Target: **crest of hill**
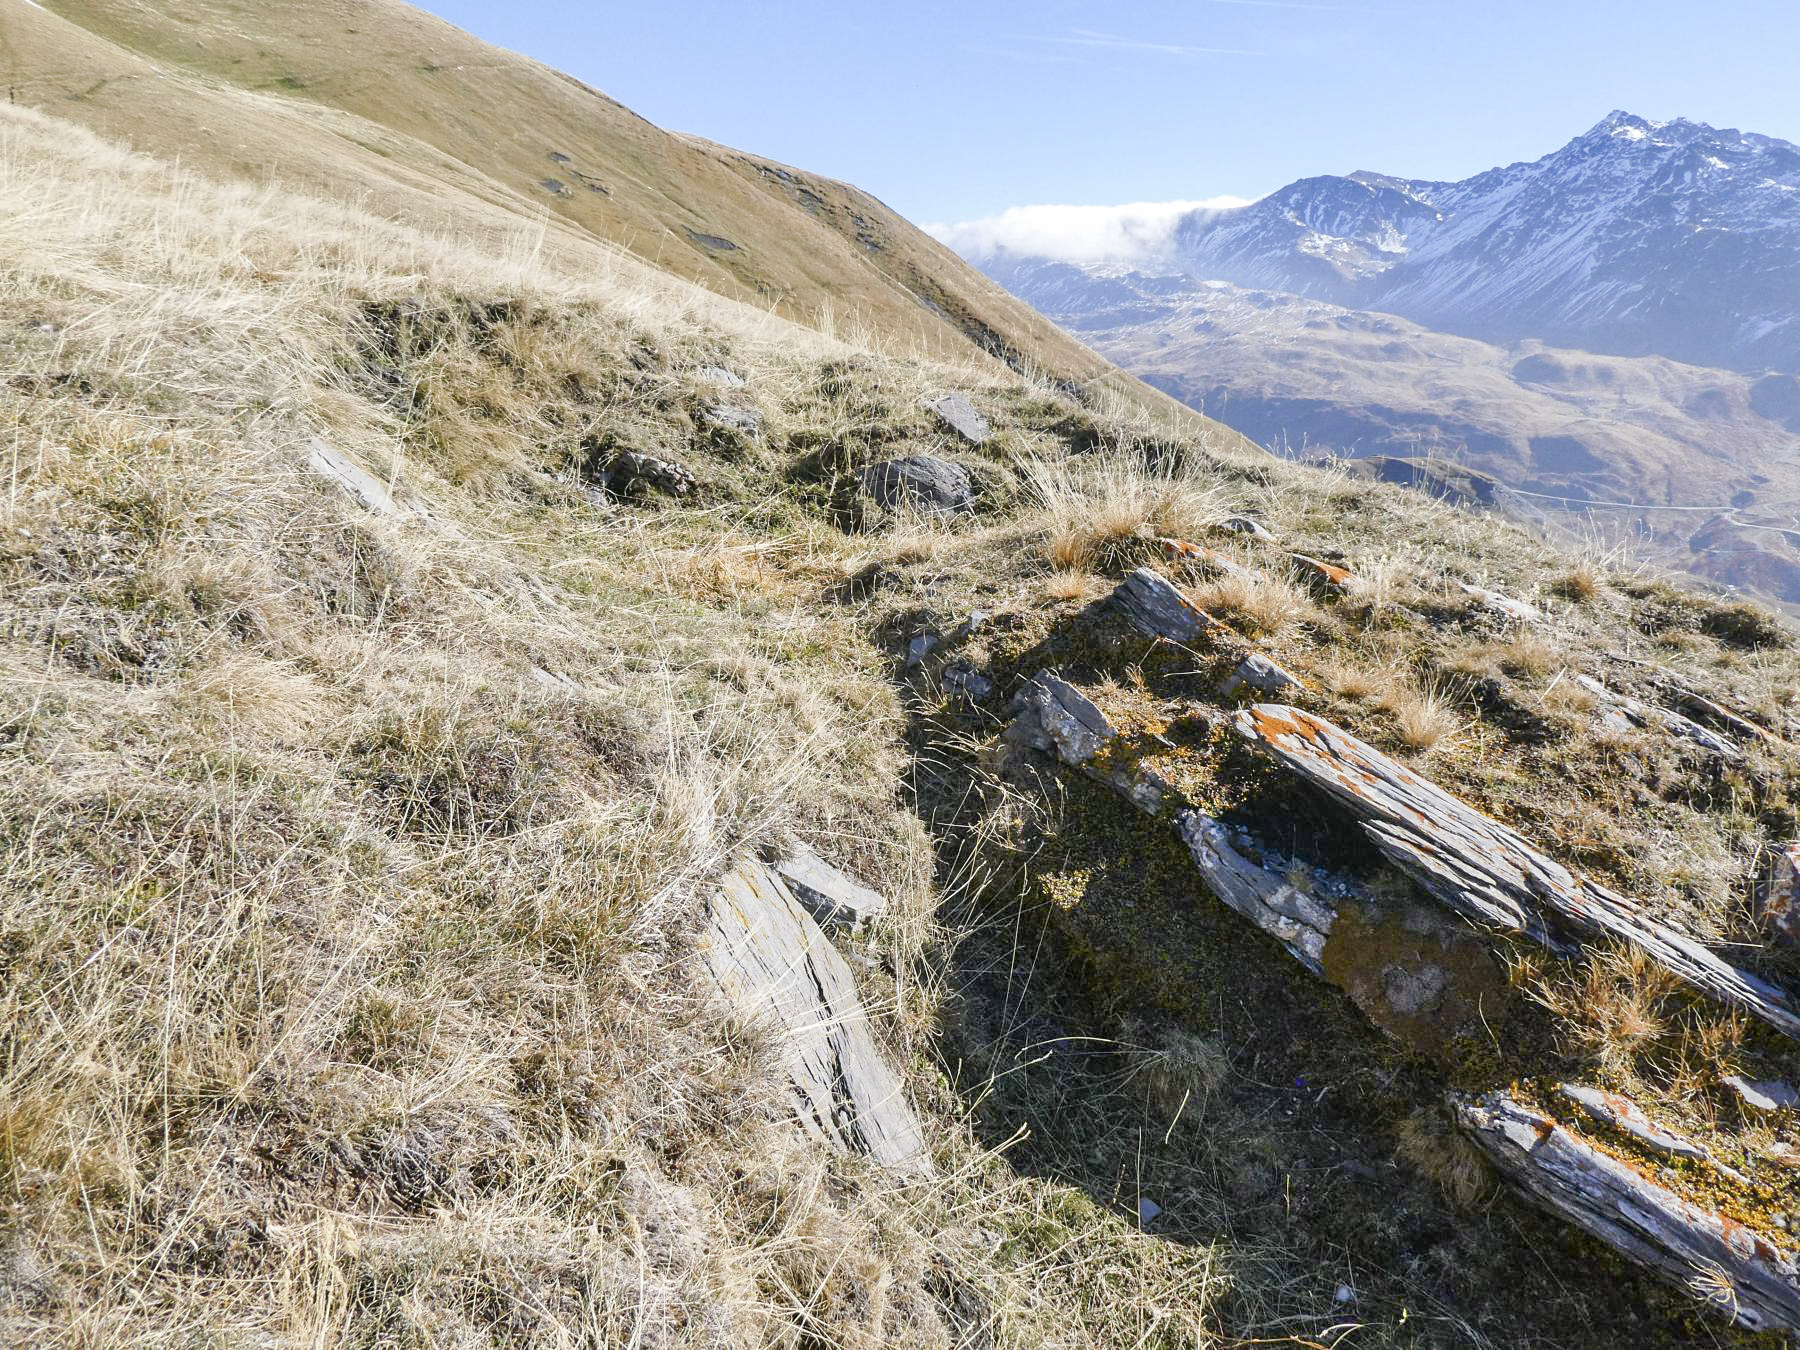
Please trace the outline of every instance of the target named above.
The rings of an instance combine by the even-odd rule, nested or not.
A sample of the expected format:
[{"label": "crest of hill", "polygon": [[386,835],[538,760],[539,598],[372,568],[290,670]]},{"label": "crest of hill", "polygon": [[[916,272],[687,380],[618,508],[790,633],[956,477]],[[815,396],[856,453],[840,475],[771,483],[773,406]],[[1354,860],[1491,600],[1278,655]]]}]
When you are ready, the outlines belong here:
[{"label": "crest of hill", "polygon": [[969,345],[1012,366],[1084,387],[1108,387],[1165,419],[1190,417],[1162,394],[1121,372],[972,269],[874,198],[853,187],[659,128],[585,84],[524,57],[497,49],[422,11],[397,3],[254,4],[204,0],[174,14],[111,0],[53,0],[43,7],[10,0],[0,68],[14,99],[206,173],[321,191],[411,223],[466,232],[479,222],[501,237],[528,223],[543,230],[545,248],[578,256],[600,244],[622,248],[676,276],[827,332],[846,328],[885,346],[957,359]]}]

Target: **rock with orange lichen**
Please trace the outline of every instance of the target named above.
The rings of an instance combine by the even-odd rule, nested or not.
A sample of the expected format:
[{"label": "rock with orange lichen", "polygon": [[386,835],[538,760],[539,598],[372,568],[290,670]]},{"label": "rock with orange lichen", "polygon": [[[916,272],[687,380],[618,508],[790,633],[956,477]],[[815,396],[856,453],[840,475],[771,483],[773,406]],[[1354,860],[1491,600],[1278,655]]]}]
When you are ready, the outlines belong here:
[{"label": "rock with orange lichen", "polygon": [[1726,1215],[1689,1201],[1592,1145],[1535,1108],[1502,1091],[1481,1096],[1452,1095],[1449,1104],[1455,1121],[1510,1183],[1543,1208],[1587,1232],[1636,1263],[1711,1304],[1737,1324],[1753,1331],[1800,1332],[1800,1266],[1793,1251]]},{"label": "rock with orange lichen", "polygon": [[1292,706],[1261,704],[1237,714],[1238,732],[1349,811],[1386,858],[1444,904],[1480,926],[1524,935],[1559,952],[1571,952],[1585,940],[1610,939],[1624,942],[1685,983],[1720,1002],[1749,1013],[1792,1038],[1800,1039],[1800,1010],[1786,991],[1725,961],[1695,939],[1650,915],[1643,906],[1587,878],[1578,878],[1508,827],[1498,823],[1335,725]]},{"label": "rock with orange lichen", "polygon": [[1308,579],[1319,583],[1332,591],[1340,593],[1347,591],[1355,581],[1355,576],[1349,569],[1321,559],[1300,553],[1290,553],[1290,559]]}]

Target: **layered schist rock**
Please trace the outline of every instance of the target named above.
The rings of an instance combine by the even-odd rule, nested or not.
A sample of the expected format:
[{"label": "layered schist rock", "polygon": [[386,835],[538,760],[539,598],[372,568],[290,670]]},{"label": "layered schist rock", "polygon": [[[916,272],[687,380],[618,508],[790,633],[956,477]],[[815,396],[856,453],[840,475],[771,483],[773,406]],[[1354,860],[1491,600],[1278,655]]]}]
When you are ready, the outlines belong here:
[{"label": "layered schist rock", "polygon": [[[1733,965],[1636,902],[1568,871],[1524,838],[1338,727],[1290,705],[1261,704],[1233,712],[1185,702],[1175,717],[1154,696],[1041,670],[1017,692],[1007,739],[1082,772],[1172,831],[1192,860],[1196,885],[1268,935],[1307,972],[1341,988],[1370,1021],[1406,1046],[1438,1059],[1456,1082],[1473,1051],[1506,1054],[1517,997],[1499,962],[1495,938],[1517,935],[1569,956],[1595,940],[1626,943],[1701,994],[1800,1039],[1800,1018],[1788,993]],[[1800,1272],[1769,1201],[1779,1151],[1742,1140],[1711,1142],[1616,1091],[1552,1078],[1534,1088],[1452,1093],[1449,1114],[1511,1188],[1750,1329],[1800,1332]],[[1314,790],[1319,812],[1345,818],[1416,888],[1387,884],[1272,847],[1243,824],[1208,812],[1182,786],[1205,781],[1187,757],[1208,754],[1229,727]],[[1112,614],[1208,663],[1265,657],[1154,571],[1129,576],[1095,620]],[[1767,1124],[1800,1099],[1785,1083],[1742,1080],[1717,1085]],[[1079,943],[1091,941],[1092,923],[1071,930]]]},{"label": "layered schist rock", "polygon": [[1008,740],[1043,752],[1109,786],[1142,812],[1166,821],[1189,852],[1205,889],[1271,937],[1308,971],[1341,987],[1372,1022],[1407,1045],[1429,1053],[1446,1053],[1458,1038],[1504,1022],[1511,992],[1484,942],[1449,917],[1415,902],[1377,897],[1349,877],[1291,857],[1185,801],[1090,696],[1053,672],[1039,674],[1017,695]]},{"label": "layered schist rock", "polygon": [[1650,914],[1646,907],[1586,878],[1577,877],[1510,828],[1479,813],[1450,794],[1329,722],[1288,705],[1259,705],[1238,714],[1237,730],[1349,812],[1387,859],[1445,905],[1482,928],[1525,936],[1555,951],[1568,952],[1586,940],[1617,939],[1644,953],[1652,962],[1705,995],[1759,1019],[1789,1037],[1800,1039],[1800,1010],[1787,992],[1725,961],[1701,943]]},{"label": "layered schist rock", "polygon": [[1791,1247],[1712,1208],[1694,1202],[1649,1179],[1642,1171],[1578,1136],[1547,1113],[1505,1092],[1474,1096],[1453,1094],[1449,1103],[1455,1121],[1509,1183],[1539,1206],[1599,1239],[1638,1264],[1719,1309],[1738,1324],[1752,1330],[1794,1332],[1800,1328],[1800,1266]]},{"label": "layered schist rock", "polygon": [[906,1096],[902,1081],[876,1042],[849,966],[774,867],[746,858],[726,873],[710,906],[699,949],[706,968],[724,997],[746,1018],[775,1035],[795,1092],[796,1113],[803,1128],[843,1151],[863,1154],[879,1165],[905,1172],[928,1172],[931,1164],[918,1118]]}]

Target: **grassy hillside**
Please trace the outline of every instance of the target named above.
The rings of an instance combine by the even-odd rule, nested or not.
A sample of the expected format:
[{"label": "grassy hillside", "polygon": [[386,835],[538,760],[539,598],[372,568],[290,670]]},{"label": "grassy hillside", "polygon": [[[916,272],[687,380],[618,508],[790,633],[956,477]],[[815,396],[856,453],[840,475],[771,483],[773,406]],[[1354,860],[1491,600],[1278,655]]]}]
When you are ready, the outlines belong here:
[{"label": "grassy hillside", "polygon": [[[31,108],[0,109],[0,1335],[19,1345],[1228,1347],[1242,1345],[1748,1347],[1714,1271],[1670,1287],[1502,1189],[1442,1114],[1446,1090],[1511,1090],[1766,1245],[1800,1227],[1797,1113],[1741,1108],[1722,1077],[1792,1078],[1793,1047],[1622,945],[1537,949],[1516,934],[1459,933],[1485,994],[1481,1033],[1406,1040],[1212,897],[1167,825],[1020,742],[1013,698],[1047,668],[1085,688],[1183,793],[1284,851],[1293,878],[1328,865],[1410,921],[1429,901],[1328,809],[1225,734],[1227,674],[1249,643],[1305,682],[1293,696],[1769,982],[1793,986],[1800,966],[1755,917],[1753,884],[1771,849],[1799,836],[1800,657],[1781,623],[1393,486],[1279,461],[1121,385],[1011,368],[974,343],[777,313],[518,206],[524,191],[358,115],[172,68],[173,47],[140,68],[172,85],[171,138],[226,110],[264,110],[321,169],[284,185],[132,152]],[[696,948],[725,867],[799,842],[883,892],[890,913],[837,943],[925,1127],[930,1175],[890,1174],[799,1132],[778,1037],[720,997]],[[763,212],[793,210],[840,238],[902,239],[855,193],[694,144]],[[1568,1080],[1627,1094],[1732,1170],[1654,1158],[1554,1105]],[[1130,628],[1106,597],[1144,566],[1217,619],[1205,639],[1167,643]],[[966,511],[880,505],[864,470],[902,457],[945,460],[969,479]],[[1729,754],[1621,715],[1583,677],[1651,702],[1699,690]],[[152,31],[37,29],[40,64],[172,44]],[[979,445],[954,436],[926,402],[959,393],[993,424]],[[1330,960],[1389,962],[1388,938],[1350,926]],[[1469,584],[1535,604],[1530,623],[1498,616]],[[347,493],[326,460],[369,475]]]},{"label": "grassy hillside", "polygon": [[415,8],[395,2],[257,3],[208,0],[169,11],[108,0],[29,6],[13,0],[0,41],[0,76],[20,105],[42,108],[132,146],[223,177],[304,185],[427,228],[510,230],[528,221],[546,230],[545,246],[579,257],[596,240],[617,244],[662,270],[811,326],[860,331],[898,349],[953,353],[970,344],[1011,364],[1077,382],[1101,381],[1174,416],[1164,397],[1124,376],[867,195],[838,183],[663,131],[593,89],[525,58],[496,49]]}]

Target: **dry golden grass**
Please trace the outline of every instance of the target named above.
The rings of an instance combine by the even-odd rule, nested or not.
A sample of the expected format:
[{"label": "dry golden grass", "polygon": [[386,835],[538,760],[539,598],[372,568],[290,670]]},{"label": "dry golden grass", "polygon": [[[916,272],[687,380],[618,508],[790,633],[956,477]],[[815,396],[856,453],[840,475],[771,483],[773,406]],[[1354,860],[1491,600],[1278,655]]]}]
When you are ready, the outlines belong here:
[{"label": "dry golden grass", "polygon": [[1381,697],[1381,705],[1389,716],[1393,734],[1404,747],[1422,755],[1444,747],[1468,723],[1449,691],[1435,684],[1418,685],[1399,678],[1391,683]]},{"label": "dry golden grass", "polygon": [[1669,1031],[1669,1006],[1681,987],[1674,977],[1638,949],[1615,945],[1595,948],[1571,968],[1553,967],[1528,986],[1532,997],[1559,1015],[1575,1050],[1611,1081],[1625,1081],[1639,1070],[1641,1061]]},{"label": "dry golden grass", "polygon": [[1099,579],[1080,571],[1057,570],[1050,573],[1043,582],[1043,594],[1053,601],[1066,602],[1084,600],[1097,595],[1102,585]]},{"label": "dry golden grass", "polygon": [[1152,554],[1157,536],[1198,539],[1226,514],[1217,485],[1180,466],[1160,468],[1145,463],[1141,451],[1118,449],[1048,463],[1041,460],[1028,463],[1023,471],[1027,487],[1042,514],[1044,531],[1043,556],[1060,571],[1111,571],[1143,561]]},{"label": "dry golden grass", "polygon": [[1190,591],[1189,596],[1199,607],[1253,635],[1270,636],[1280,635],[1315,618],[1318,612],[1314,602],[1301,586],[1283,577],[1258,573],[1226,575]]},{"label": "dry golden grass", "polygon": [[[36,116],[0,109],[0,354],[21,379],[0,389],[0,1032],[0,1320],[19,1343],[415,1343],[952,1346],[967,1309],[1007,1347],[1121,1343],[1118,1288],[1200,1337],[1225,1286],[1212,1252],[1159,1246],[1057,1183],[1011,1177],[951,1119],[931,1118],[941,1177],[911,1188],[820,1151],[794,1129],[773,1045],[722,1014],[693,968],[692,934],[718,870],[741,851],[798,835],[882,889],[894,902],[865,991],[883,1034],[912,1065],[932,1025],[930,847],[903,802],[902,712],[854,607],[815,602],[851,565],[851,540],[783,499],[629,512],[577,490],[583,441],[630,435],[688,449],[686,367],[727,358],[780,417],[846,348],[622,260],[575,277],[524,239],[428,237],[336,205],[208,183]],[[428,514],[373,513],[303,467],[310,436],[322,435]],[[896,389],[971,378],[962,366],[920,370],[866,354]],[[998,1253],[968,1216],[1022,1236]],[[924,564],[944,543],[922,535],[899,552]],[[1111,1271],[1106,1298],[1083,1287],[1094,1262]]]},{"label": "dry golden grass", "polygon": [[1555,594],[1578,604],[1589,604],[1600,596],[1605,584],[1599,571],[1589,563],[1579,561],[1552,582],[1551,589]]}]

